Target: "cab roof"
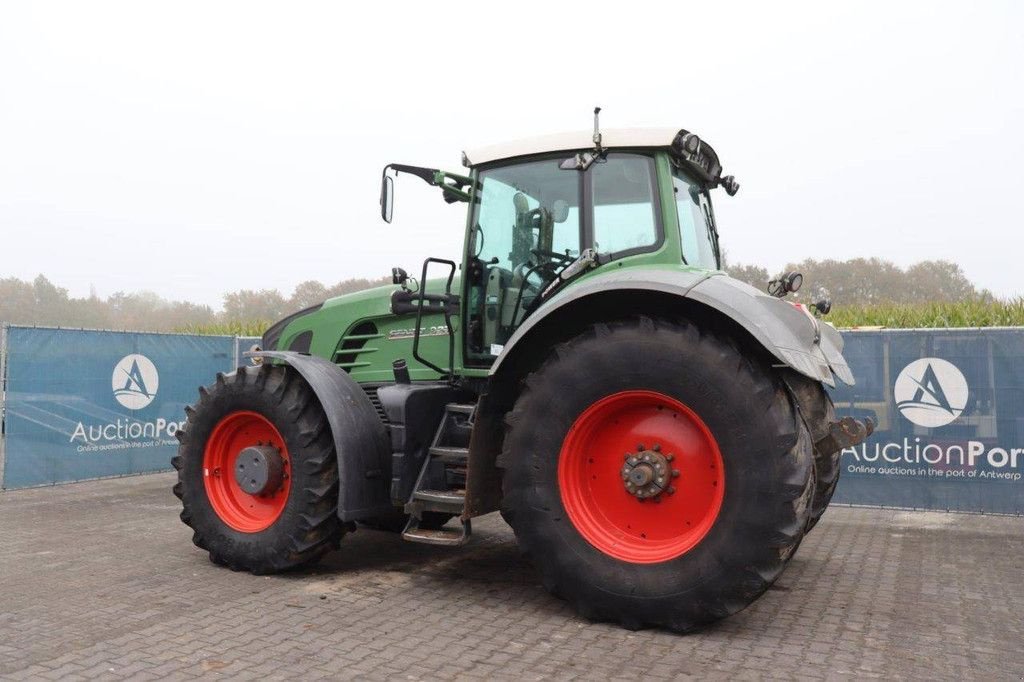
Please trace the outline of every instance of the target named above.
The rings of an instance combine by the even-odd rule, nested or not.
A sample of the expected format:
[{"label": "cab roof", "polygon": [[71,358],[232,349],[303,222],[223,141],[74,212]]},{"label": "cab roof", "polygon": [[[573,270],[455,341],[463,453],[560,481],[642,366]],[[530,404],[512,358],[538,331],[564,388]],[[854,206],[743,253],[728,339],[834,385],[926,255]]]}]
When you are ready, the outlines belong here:
[{"label": "cab roof", "polygon": [[[463,155],[463,164],[469,167],[530,155],[561,151],[572,151],[594,148],[593,131],[575,131],[528,138],[466,150]],[[605,148],[671,148],[678,137],[687,133],[684,129],[667,128],[635,128],[601,129],[602,145]]]}]

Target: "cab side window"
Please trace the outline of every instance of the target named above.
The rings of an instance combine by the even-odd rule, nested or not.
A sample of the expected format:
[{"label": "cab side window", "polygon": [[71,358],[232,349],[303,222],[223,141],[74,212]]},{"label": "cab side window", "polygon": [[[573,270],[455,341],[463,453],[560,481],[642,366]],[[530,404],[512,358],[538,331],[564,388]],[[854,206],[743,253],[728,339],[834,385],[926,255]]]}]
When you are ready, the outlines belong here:
[{"label": "cab side window", "polygon": [[683,257],[687,264],[713,271],[718,268],[717,248],[710,202],[705,189],[678,169],[673,169],[673,186],[675,195]]},{"label": "cab side window", "polygon": [[606,162],[594,164],[589,171],[593,201],[593,217],[594,247],[599,253],[608,254],[647,250],[661,242],[654,203],[655,183],[654,160],[650,157],[637,154],[613,153],[608,155]]}]

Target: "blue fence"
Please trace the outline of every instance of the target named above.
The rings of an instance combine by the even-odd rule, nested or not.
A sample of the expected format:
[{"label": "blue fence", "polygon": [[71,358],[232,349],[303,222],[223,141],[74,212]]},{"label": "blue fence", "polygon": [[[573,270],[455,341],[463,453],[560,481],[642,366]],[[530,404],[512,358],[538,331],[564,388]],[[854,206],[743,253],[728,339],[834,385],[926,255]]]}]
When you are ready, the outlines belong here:
[{"label": "blue fence", "polygon": [[[1024,328],[971,330],[897,330],[844,332],[847,356],[858,382],[854,387],[838,386],[832,393],[839,415],[872,416],[879,427],[866,444],[842,452],[842,474],[834,501],[841,503],[910,508],[1024,514]],[[7,376],[0,444],[0,479],[5,489],[167,469],[185,405],[195,401],[197,385],[209,383],[216,372],[232,370],[257,339],[247,338],[83,331],[11,327],[6,330],[6,351],[0,347],[0,377]]]},{"label": "blue fence", "polygon": [[1003,329],[897,330],[844,332],[846,356],[857,380],[857,386],[838,388],[832,393],[839,415],[871,416],[879,426],[867,443],[843,452],[841,480],[834,499],[841,503],[926,509],[1024,514],[1024,328]]},{"label": "blue fence", "polygon": [[173,437],[184,418],[184,406],[195,401],[197,385],[208,383],[217,371],[229,371],[235,367],[236,338],[10,327],[6,331],[4,362],[6,380],[3,407],[3,437],[2,482],[5,489],[168,469],[178,441]]}]

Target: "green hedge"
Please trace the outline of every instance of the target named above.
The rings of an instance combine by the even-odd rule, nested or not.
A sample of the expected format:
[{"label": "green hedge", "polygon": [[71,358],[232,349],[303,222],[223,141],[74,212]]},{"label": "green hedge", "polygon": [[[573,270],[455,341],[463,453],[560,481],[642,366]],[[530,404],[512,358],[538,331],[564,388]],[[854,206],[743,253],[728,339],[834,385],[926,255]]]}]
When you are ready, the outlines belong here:
[{"label": "green hedge", "polygon": [[871,327],[902,328],[996,327],[1013,326],[1024,326],[1024,297],[1005,301],[980,301],[956,303],[852,305],[836,305],[824,319],[839,328]]}]

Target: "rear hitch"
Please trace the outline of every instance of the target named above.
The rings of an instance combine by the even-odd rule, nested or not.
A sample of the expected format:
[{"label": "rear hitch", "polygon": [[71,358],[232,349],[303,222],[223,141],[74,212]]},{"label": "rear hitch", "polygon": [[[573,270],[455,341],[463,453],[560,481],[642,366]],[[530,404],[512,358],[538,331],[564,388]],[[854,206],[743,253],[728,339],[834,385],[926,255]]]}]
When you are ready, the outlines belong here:
[{"label": "rear hitch", "polygon": [[840,450],[856,446],[861,443],[874,432],[875,424],[871,418],[866,418],[863,422],[852,417],[847,416],[835,422],[829,423],[828,434],[815,444],[815,449],[820,452],[830,454]]}]

